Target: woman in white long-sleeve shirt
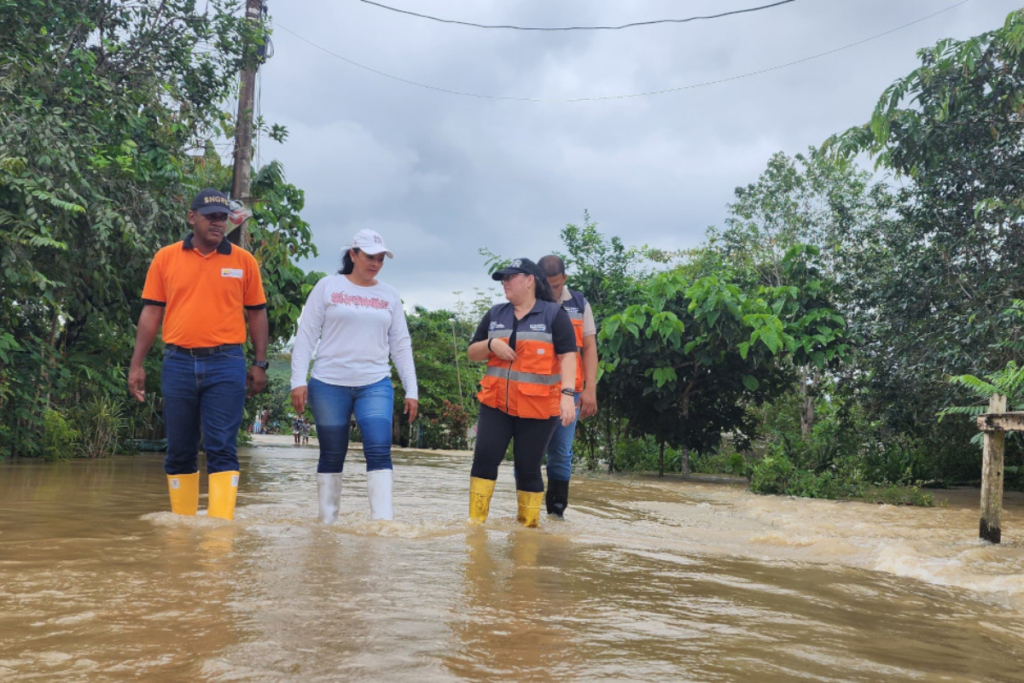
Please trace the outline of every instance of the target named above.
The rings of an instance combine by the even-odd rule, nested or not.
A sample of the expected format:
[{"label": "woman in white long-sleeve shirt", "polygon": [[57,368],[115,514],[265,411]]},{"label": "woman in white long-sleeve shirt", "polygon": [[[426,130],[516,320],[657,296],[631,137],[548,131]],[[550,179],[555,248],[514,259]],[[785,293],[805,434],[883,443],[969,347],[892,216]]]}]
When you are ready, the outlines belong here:
[{"label": "woman in white long-sleeve shirt", "polygon": [[[317,474],[320,522],[333,523],[338,517],[344,463],[348,448],[350,419],[354,413],[363,438],[371,519],[392,519],[393,476],[391,453],[393,394],[388,357],[394,362],[405,391],[405,412],[413,423],[418,412],[418,396],[411,341],[398,291],[376,279],[386,256],[394,258],[379,234],[371,230],[360,230],[343,257],[343,268],[336,274],[321,279],[310,293],[302,312],[292,354],[291,401],[300,416],[308,399],[314,415],[320,452]],[[308,385],[306,376],[315,349],[316,355]]]}]

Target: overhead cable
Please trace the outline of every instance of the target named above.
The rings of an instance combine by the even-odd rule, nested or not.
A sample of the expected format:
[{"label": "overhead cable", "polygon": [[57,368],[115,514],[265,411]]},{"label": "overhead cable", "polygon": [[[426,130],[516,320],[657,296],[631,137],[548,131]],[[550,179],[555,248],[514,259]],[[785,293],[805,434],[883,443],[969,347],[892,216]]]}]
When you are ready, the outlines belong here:
[{"label": "overhead cable", "polygon": [[589,30],[620,30],[630,28],[660,24],[679,24],[695,21],[716,19],[734,15],[755,12],[794,2],[796,0],[782,0],[766,5],[750,8],[727,11],[712,15],[696,16],[680,19],[664,19],[636,22],[614,26],[577,26],[555,27],[529,27],[513,25],[489,25],[432,16],[394,7],[370,0],[358,0],[361,2],[394,12],[443,23],[486,29],[495,29],[529,31],[566,31]]},{"label": "overhead cable", "polygon": [[836,48],[781,64],[729,77],[682,86],[628,94],[571,98],[550,98],[502,96],[460,91],[422,83],[396,76],[365,65],[338,54],[304,37],[277,22],[276,27],[320,50],[351,65],[389,79],[415,86],[452,95],[482,99],[546,103],[569,103],[616,100],[652,96],[700,88],[743,79],[779,70],[840,52],[886,36],[927,20],[966,4],[971,0],[962,0],[941,10],[883,32]]}]

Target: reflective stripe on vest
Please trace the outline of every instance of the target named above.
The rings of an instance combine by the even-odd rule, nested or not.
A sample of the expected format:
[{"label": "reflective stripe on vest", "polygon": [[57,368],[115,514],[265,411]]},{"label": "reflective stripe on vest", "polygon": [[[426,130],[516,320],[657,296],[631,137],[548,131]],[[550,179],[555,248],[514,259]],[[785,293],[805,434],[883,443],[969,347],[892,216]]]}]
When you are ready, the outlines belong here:
[{"label": "reflective stripe on vest", "polygon": [[[545,342],[553,344],[553,334],[540,332],[517,332],[517,341],[525,341],[529,340]],[[497,330],[488,333],[489,339],[498,338],[507,338],[511,337],[511,331],[507,330]]]},{"label": "reflective stripe on vest", "polygon": [[488,366],[485,371],[485,376],[497,377],[509,381],[513,381],[550,386],[560,383],[560,375],[543,375],[512,370],[510,368],[494,366]]}]

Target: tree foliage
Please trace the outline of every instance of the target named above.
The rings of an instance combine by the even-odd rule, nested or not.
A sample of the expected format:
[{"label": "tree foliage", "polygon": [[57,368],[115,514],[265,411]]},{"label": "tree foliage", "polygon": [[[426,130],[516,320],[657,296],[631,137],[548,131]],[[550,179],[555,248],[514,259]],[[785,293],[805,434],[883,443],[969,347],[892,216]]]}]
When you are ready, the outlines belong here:
[{"label": "tree foliage", "polygon": [[[225,187],[225,171],[209,142],[230,127],[230,116],[220,110],[245,59],[241,46],[258,42],[233,2],[212,0],[199,12],[194,1],[27,0],[0,4],[0,183],[0,455],[36,455],[45,412],[85,402],[91,396],[124,398],[124,367],[130,355],[146,269],[154,251],[189,232],[184,219],[189,198],[203,186]],[[300,270],[284,266],[286,260],[311,253],[308,227],[298,219],[302,194],[278,177],[263,184],[266,201],[257,206],[254,227],[257,257],[264,263],[268,292],[293,302],[306,281]],[[290,334],[292,309],[278,306],[271,317],[274,334]],[[146,372],[155,380],[160,374],[152,359]]]},{"label": "tree foliage", "polygon": [[611,403],[628,419],[631,433],[653,435],[659,441],[706,453],[717,448],[723,434],[734,434],[740,444],[749,444],[757,429],[746,408],[773,399],[794,383],[793,364],[812,364],[820,369],[835,364],[848,353],[844,319],[831,308],[813,261],[817,254],[816,248],[800,246],[790,250],[782,260],[783,285],[745,288],[718,276],[705,276],[691,282],[681,269],[657,274],[648,281],[640,301],[606,319],[600,335],[606,346],[604,386]]},{"label": "tree foliage", "polygon": [[[1003,366],[1010,356],[994,342],[1020,330],[1006,327],[1001,312],[1023,294],[1024,264],[1019,256],[1024,245],[1024,214],[1021,202],[1024,185],[1024,11],[1012,12],[1003,27],[963,41],[945,40],[919,52],[920,66],[884,91],[869,122],[830,140],[829,147],[844,156],[864,152],[873,156],[878,167],[908,181],[898,193],[894,219],[860,227],[847,241],[859,246],[849,254],[851,296],[857,306],[850,324],[864,339],[860,362],[869,398],[893,429],[928,436],[936,411],[962,400],[961,390],[945,382],[946,375],[985,375]],[[950,441],[950,425],[944,425],[934,446]]]},{"label": "tree foliage", "polygon": [[[483,374],[483,367],[465,359],[465,348],[477,321],[469,322],[446,310],[429,311],[417,306],[408,317],[409,330],[415,352],[417,377],[420,392],[418,420],[412,427],[409,445],[430,448],[458,449],[468,447],[467,430],[475,422],[478,410],[476,398],[477,385]],[[396,393],[396,416],[401,416],[403,397]],[[395,424],[405,422],[399,418]]]}]

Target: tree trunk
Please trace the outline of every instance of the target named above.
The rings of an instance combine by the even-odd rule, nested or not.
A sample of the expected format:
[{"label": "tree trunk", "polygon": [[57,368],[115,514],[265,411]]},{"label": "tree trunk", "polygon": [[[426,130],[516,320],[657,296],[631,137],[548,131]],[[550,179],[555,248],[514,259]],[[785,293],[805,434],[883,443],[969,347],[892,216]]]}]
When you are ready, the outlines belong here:
[{"label": "tree trunk", "polygon": [[665,443],[661,441],[660,445],[659,456],[659,478],[664,477],[664,459]]},{"label": "tree trunk", "polygon": [[811,390],[815,382],[806,368],[801,370],[800,377],[800,393],[803,398],[800,415],[800,422],[801,434],[805,437],[809,436],[812,429],[815,417],[814,402],[814,397]]}]

